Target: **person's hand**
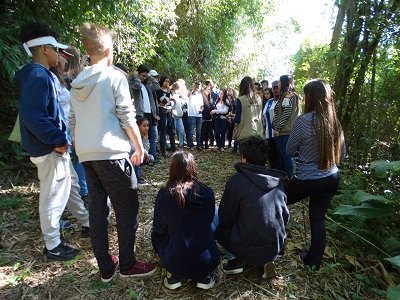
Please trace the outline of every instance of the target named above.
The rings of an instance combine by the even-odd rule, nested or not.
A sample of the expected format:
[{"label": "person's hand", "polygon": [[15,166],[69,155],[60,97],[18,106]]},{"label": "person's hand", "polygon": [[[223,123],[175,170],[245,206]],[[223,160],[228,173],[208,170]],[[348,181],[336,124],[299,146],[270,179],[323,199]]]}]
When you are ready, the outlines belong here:
[{"label": "person's hand", "polygon": [[275,137],[279,136],[279,131],[274,131],[274,136],[277,136]]},{"label": "person's hand", "polygon": [[144,155],[141,149],[136,149],[136,151],[131,155],[130,159],[133,165],[136,166],[140,165],[143,161],[143,157]]},{"label": "person's hand", "polygon": [[63,155],[63,153],[64,155],[66,151],[67,153],[68,148],[68,144],[67,142],[64,146],[60,147],[58,147],[54,148],[54,151],[58,153]]},{"label": "person's hand", "polygon": [[212,115],[216,113],[216,112],[215,108],[214,110],[211,110],[210,113]]},{"label": "person's hand", "polygon": [[159,118],[161,117],[157,116],[154,118],[158,121],[161,119]]},{"label": "person's hand", "polygon": [[81,59],[80,66],[83,68],[86,64],[88,61],[90,65],[90,60],[89,55],[83,55]]}]

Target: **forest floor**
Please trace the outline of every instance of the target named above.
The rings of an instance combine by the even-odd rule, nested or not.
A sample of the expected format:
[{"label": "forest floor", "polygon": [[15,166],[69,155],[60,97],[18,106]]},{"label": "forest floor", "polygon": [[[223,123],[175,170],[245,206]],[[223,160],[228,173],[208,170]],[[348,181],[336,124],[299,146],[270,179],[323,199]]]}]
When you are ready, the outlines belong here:
[{"label": "forest floor", "polygon": [[[139,189],[140,208],[139,215],[140,224],[136,236],[135,252],[138,260],[157,263],[158,269],[153,276],[143,279],[122,279],[118,276],[110,283],[102,285],[96,261],[91,250],[90,239],[80,238],[80,224],[71,216],[66,217],[74,226],[74,230],[63,232],[70,245],[83,250],[83,255],[75,260],[67,262],[44,262],[42,252],[44,244],[39,226],[38,203],[39,190],[35,167],[27,159],[27,167],[19,170],[17,175],[23,178],[23,184],[15,185],[10,178],[0,178],[0,228],[0,299],[14,300],[21,299],[212,299],[383,299],[387,283],[385,270],[379,262],[372,259],[344,254],[342,241],[331,236],[333,224],[327,219],[328,241],[321,272],[312,271],[304,266],[298,257],[299,251],[304,250],[309,239],[308,211],[305,202],[290,206],[291,218],[287,227],[288,237],[284,255],[274,263],[278,276],[271,280],[263,279],[261,269],[251,266],[245,266],[243,273],[236,275],[224,275],[220,264],[215,273],[216,283],[211,290],[201,290],[196,287],[194,282],[185,281],[182,288],[171,292],[163,286],[162,281],[165,271],[160,264],[157,256],[152,247],[150,238],[155,197],[160,187],[167,180],[169,159],[167,157],[159,164],[142,168],[142,175],[150,184]],[[235,172],[233,165],[240,159],[236,153],[210,151],[193,151],[199,170],[200,181],[213,188],[218,203],[222,195],[226,181]],[[118,254],[115,218],[112,213],[109,228],[110,252],[114,255]]]}]

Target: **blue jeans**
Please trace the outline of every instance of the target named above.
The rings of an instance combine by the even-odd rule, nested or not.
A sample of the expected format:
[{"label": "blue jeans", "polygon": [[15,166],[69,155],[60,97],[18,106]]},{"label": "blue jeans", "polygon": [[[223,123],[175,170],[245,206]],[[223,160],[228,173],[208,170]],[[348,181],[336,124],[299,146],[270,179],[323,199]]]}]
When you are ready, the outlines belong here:
[{"label": "blue jeans", "polygon": [[293,157],[286,154],[286,148],[289,137],[289,135],[281,135],[276,137],[275,138],[275,139],[279,154],[281,163],[282,170],[286,173],[286,176],[290,179],[291,179],[293,175],[294,163]]},{"label": "blue jeans", "polygon": [[72,149],[71,156],[72,163],[75,170],[78,176],[80,189],[80,195],[83,196],[88,194],[88,190],[83,166],[82,165],[79,161],[79,159],[77,155],[76,154],[75,149]]},{"label": "blue jeans", "polygon": [[175,128],[171,122],[174,122],[169,119],[173,117],[170,114],[170,112],[166,113],[162,113],[160,109],[160,120],[158,125],[159,133],[160,150],[163,155],[167,154],[166,153],[166,146],[167,142],[166,135],[168,134],[170,142],[171,149],[172,153],[176,151],[175,140]]},{"label": "blue jeans", "polygon": [[[219,206],[217,205],[215,205],[215,212],[213,220],[211,224],[211,228],[213,233],[214,233],[220,222],[219,221],[219,214],[218,216]],[[223,247],[225,253],[225,257],[229,260],[232,260],[236,258],[232,253],[225,248]]]},{"label": "blue jeans", "polygon": [[150,145],[149,154],[153,155],[154,158],[158,157],[157,156],[157,151],[156,146],[157,148],[157,143],[158,133],[157,126],[151,126],[149,130],[151,131],[151,134],[149,134],[149,141]]},{"label": "blue jeans", "polygon": [[216,119],[215,122],[215,136],[217,147],[222,149],[225,145],[225,141],[226,125],[226,119]]},{"label": "blue jeans", "polygon": [[202,117],[193,117],[189,116],[188,118],[189,122],[189,128],[188,145],[189,147],[193,147],[194,146],[193,139],[193,132],[195,125],[196,127],[196,139],[197,147],[200,148],[201,133],[202,121]]},{"label": "blue jeans", "polygon": [[178,132],[179,140],[179,144],[180,148],[182,148],[184,147],[184,143],[185,131],[182,118],[177,118],[179,119],[174,119],[175,127],[176,132]]}]

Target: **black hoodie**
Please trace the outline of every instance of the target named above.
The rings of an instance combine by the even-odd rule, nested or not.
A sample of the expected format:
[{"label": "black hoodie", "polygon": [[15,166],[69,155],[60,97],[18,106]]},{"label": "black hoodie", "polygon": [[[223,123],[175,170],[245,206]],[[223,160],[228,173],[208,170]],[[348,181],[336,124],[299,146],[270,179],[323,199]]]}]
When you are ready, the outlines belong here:
[{"label": "black hoodie", "polygon": [[262,265],[275,260],[277,255],[282,248],[286,237],[285,225],[287,224],[289,217],[289,212],[286,205],[286,196],[283,190],[283,183],[285,176],[283,172],[262,166],[244,163],[241,162],[234,165],[237,173],[230,177],[226,184],[219,208],[219,219],[220,223],[216,230],[215,235],[219,243],[232,253],[241,261],[253,265]]}]

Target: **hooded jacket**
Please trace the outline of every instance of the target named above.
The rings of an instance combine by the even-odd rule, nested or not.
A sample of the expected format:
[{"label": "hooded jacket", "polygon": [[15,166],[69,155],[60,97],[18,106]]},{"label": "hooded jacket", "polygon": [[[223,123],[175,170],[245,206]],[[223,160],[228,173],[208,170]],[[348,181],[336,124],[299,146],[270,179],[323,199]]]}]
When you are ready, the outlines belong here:
[{"label": "hooded jacket", "polygon": [[172,274],[181,278],[198,280],[203,278],[213,272],[218,265],[220,256],[211,229],[211,223],[213,219],[215,210],[215,199],[212,189],[198,182],[194,188],[188,189],[185,194],[186,204],[184,208],[179,208],[173,195],[165,188],[161,189],[158,193],[155,203],[152,236],[152,241],[154,248],[158,254],[163,267]]},{"label": "hooded jacket", "polygon": [[55,83],[51,72],[42,65],[35,63],[29,63],[17,72],[14,79],[14,84],[19,88],[19,115],[22,146],[29,154],[32,158],[50,154],[55,148],[67,145],[66,130],[66,125],[62,120],[61,116],[62,112],[55,87]]},{"label": "hooded jacket", "polygon": [[286,237],[285,225],[287,224],[289,217],[289,212],[286,205],[286,197],[283,190],[283,183],[285,176],[283,172],[262,166],[240,162],[234,165],[237,173],[230,177],[226,184],[219,208],[219,223],[215,234],[217,239],[220,244],[237,257],[241,261],[253,265],[262,265],[274,261],[282,248]]},{"label": "hooded jacket", "polygon": [[85,68],[71,84],[71,109],[69,119],[69,125],[72,136],[75,137],[75,144],[76,152],[81,162],[87,161],[104,160],[111,160],[127,158],[131,148],[125,129],[135,125],[135,115],[134,108],[131,102],[129,87],[127,80],[123,73],[114,69],[112,66],[105,66],[97,64]]}]

